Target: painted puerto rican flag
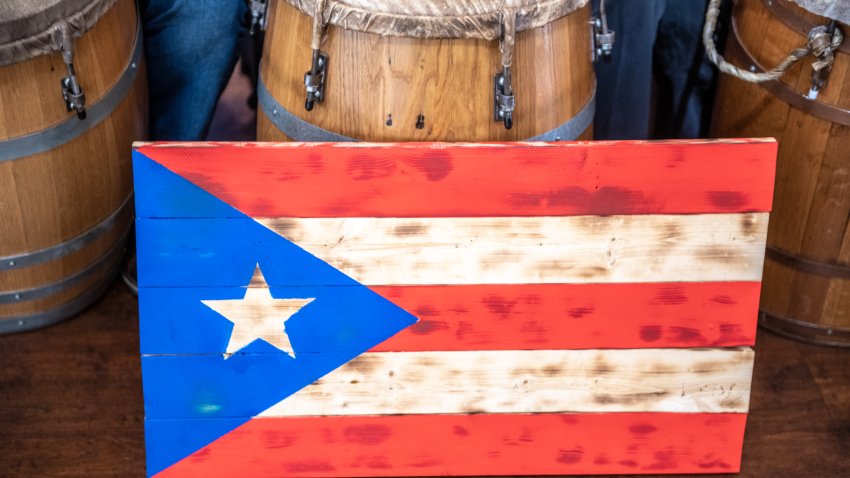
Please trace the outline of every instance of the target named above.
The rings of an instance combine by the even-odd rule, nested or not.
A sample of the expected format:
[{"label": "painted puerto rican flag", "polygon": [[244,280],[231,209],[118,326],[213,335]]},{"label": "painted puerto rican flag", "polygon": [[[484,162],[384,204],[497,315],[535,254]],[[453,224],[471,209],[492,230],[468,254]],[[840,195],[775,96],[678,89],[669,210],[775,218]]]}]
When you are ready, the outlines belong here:
[{"label": "painted puerto rican flag", "polygon": [[139,144],[134,153],[137,215],[140,321],[148,475],[162,477],[401,476],[735,472],[739,467],[750,388],[759,291],[777,144],[769,140],[526,144]]}]

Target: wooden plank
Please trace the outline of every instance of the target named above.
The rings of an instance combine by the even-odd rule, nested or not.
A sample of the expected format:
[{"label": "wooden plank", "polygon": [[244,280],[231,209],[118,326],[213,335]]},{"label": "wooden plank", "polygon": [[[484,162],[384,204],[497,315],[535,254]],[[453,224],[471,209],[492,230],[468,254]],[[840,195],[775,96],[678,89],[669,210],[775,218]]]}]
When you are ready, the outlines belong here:
[{"label": "wooden plank", "polygon": [[419,321],[375,347],[373,351],[549,349],[711,347],[754,346],[760,282],[684,282],[680,283],[608,284],[470,285],[466,286],[375,286],[372,290],[415,315]]},{"label": "wooden plank", "polygon": [[662,349],[414,352],[365,353],[264,411],[260,416],[321,416],[438,414],[594,412],[634,412],[745,413],[748,409],[753,355],[751,348],[737,349],[666,350]]},{"label": "wooden plank", "polygon": [[[374,292],[417,317],[419,321],[374,347],[372,351],[478,350],[708,347],[750,346],[754,343],[760,284],[756,282],[687,283],[490,285],[449,286],[379,286],[371,288]],[[144,316],[139,326],[142,354],[215,354],[223,352],[230,338],[217,328],[229,326],[201,305],[203,300],[242,298],[245,288],[143,288],[139,292],[139,306]],[[275,298],[332,297],[341,304],[340,310],[353,310],[367,305],[349,290],[358,286],[334,286],[315,289],[302,287],[271,288]],[[287,329],[297,338],[298,314]],[[387,313],[376,304],[370,313],[380,315]]]},{"label": "wooden plank", "polygon": [[[685,473],[733,473],[739,470],[746,414],[604,413],[583,414],[485,415],[447,415],[425,416],[265,418],[254,419],[156,475],[160,478],[174,478],[192,476],[218,477],[241,476],[247,468],[256,477],[396,476],[479,475]],[[146,424],[148,436],[161,437],[161,442],[151,441],[147,459],[162,450],[183,430],[195,426],[191,420],[149,420]]]},{"label": "wooden plank", "polygon": [[489,283],[493,284],[634,282],[760,280],[767,221],[767,213],[748,214],[540,217],[482,218],[304,218],[257,219],[261,223],[364,285],[403,285]]},{"label": "wooden plank", "polygon": [[[669,216],[610,216],[482,218],[341,218],[271,219],[259,221],[304,250],[364,285],[482,284],[747,281],[760,281],[768,216],[764,213]],[[197,236],[213,234],[237,228],[247,229],[253,221],[246,219],[210,219],[172,220],[138,219],[137,224],[141,286],[202,286],[235,285],[231,279],[243,273],[222,274],[222,268],[239,266],[228,259],[245,255],[244,250],[251,250],[254,257],[274,256],[282,244],[267,237],[231,235],[228,242],[216,241],[213,249],[204,249]],[[327,285],[318,282],[322,277],[304,277],[304,284]]]},{"label": "wooden plank", "polygon": [[[281,416],[455,413],[611,412],[642,411],[699,413],[747,412],[753,357],[752,348],[735,349],[663,349],[395,352],[363,354],[310,380],[302,380],[303,370],[325,361],[321,354],[299,353],[290,368],[281,364],[290,357],[280,354],[249,354],[224,358],[220,356],[142,356],[147,417],[157,418]],[[262,390],[269,390],[265,397],[247,398],[239,384],[242,378],[263,381]],[[232,367],[213,366],[226,360]]]},{"label": "wooden plank", "polygon": [[527,143],[471,145],[361,144],[166,144],[137,146],[134,164],[137,187],[137,213],[139,217],[208,217],[210,211],[185,202],[174,202],[173,184],[163,178],[171,171],[187,179],[246,214],[257,217],[410,217],[510,216],[656,214],[769,211],[772,199],[776,143],[772,140],[719,140],[699,141],[531,144]]}]

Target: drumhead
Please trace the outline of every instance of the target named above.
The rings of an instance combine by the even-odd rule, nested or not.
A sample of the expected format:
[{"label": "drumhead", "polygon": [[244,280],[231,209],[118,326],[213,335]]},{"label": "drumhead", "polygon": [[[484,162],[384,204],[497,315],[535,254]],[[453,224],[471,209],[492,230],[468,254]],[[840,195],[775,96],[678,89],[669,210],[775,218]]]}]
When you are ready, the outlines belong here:
[{"label": "drumhead", "polygon": [[501,34],[501,21],[504,14],[516,14],[516,31],[540,27],[571,13],[587,4],[587,0],[470,0],[464,1],[436,0],[286,0],[304,13],[314,18],[317,5],[324,4],[322,19],[325,23],[349,30],[373,33],[381,35],[426,38],[477,38],[495,41]]},{"label": "drumhead", "polygon": [[850,25],[850,0],[793,0],[796,4],[812,13],[835,20]]},{"label": "drumhead", "polygon": [[90,29],[117,0],[1,0],[0,5],[0,66],[20,62],[41,55],[53,53],[61,49],[61,36],[60,30],[65,24],[73,39],[77,38]]}]

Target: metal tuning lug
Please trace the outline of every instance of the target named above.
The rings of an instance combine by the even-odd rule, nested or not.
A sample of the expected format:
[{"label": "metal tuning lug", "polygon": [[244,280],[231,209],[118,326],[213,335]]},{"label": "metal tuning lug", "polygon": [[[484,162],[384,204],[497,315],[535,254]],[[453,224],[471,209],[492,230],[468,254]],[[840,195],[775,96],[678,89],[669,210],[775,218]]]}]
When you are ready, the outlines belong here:
[{"label": "metal tuning lug", "polygon": [[810,90],[808,92],[805,97],[810,100],[815,100],[818,98],[819,92],[825,88],[829,76],[830,70],[816,70],[812,72],[812,78]]},{"label": "metal tuning lug", "polygon": [[304,82],[307,94],[305,105],[306,111],[312,111],[315,102],[323,102],[325,93],[325,79],[329,56],[316,48],[313,52],[311,69],[304,74]]},{"label": "metal tuning lug", "polygon": [[266,16],[268,5],[267,0],[250,0],[250,21],[249,34],[254,35],[259,31],[265,31],[266,27]]},{"label": "metal tuning lug", "polygon": [[612,57],[613,47],[615,40],[615,31],[608,29],[607,16],[605,10],[605,0],[600,0],[599,14],[591,19],[591,49],[592,61],[595,62],[600,58],[606,63],[610,63]]},{"label": "metal tuning lug", "polygon": [[[832,40],[837,26],[834,20],[827,25],[822,25],[812,28],[808,34],[807,47],[814,54],[815,58],[812,64],[811,87],[806,97],[810,100],[816,100],[819,94],[827,85],[832,68],[834,59],[834,49],[838,49],[836,45],[832,45]],[[843,34],[839,37],[843,38]]]},{"label": "metal tuning lug", "polygon": [[512,115],[515,108],[515,99],[512,88],[511,74],[510,67],[504,67],[502,72],[497,73],[494,77],[494,121],[499,122],[503,122],[506,129],[512,129],[513,121]]},{"label": "metal tuning lug", "polygon": [[85,95],[77,78],[74,67],[72,62],[66,63],[68,76],[63,78],[60,82],[62,96],[66,104],[67,111],[75,110],[78,118],[83,121],[86,118]]}]

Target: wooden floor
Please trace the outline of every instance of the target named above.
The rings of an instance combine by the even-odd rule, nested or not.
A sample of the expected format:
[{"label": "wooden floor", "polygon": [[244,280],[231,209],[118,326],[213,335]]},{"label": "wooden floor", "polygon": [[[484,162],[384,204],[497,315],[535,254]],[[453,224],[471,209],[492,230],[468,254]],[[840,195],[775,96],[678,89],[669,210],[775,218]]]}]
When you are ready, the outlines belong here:
[{"label": "wooden floor", "polygon": [[[144,477],[143,405],[140,374],[137,301],[121,282],[117,282],[104,298],[87,311],[72,320],[38,331],[0,336],[0,477]],[[760,330],[757,341],[753,391],[744,447],[742,476],[787,477],[827,477],[850,476],[850,349],[838,349],[798,343]]]}]

